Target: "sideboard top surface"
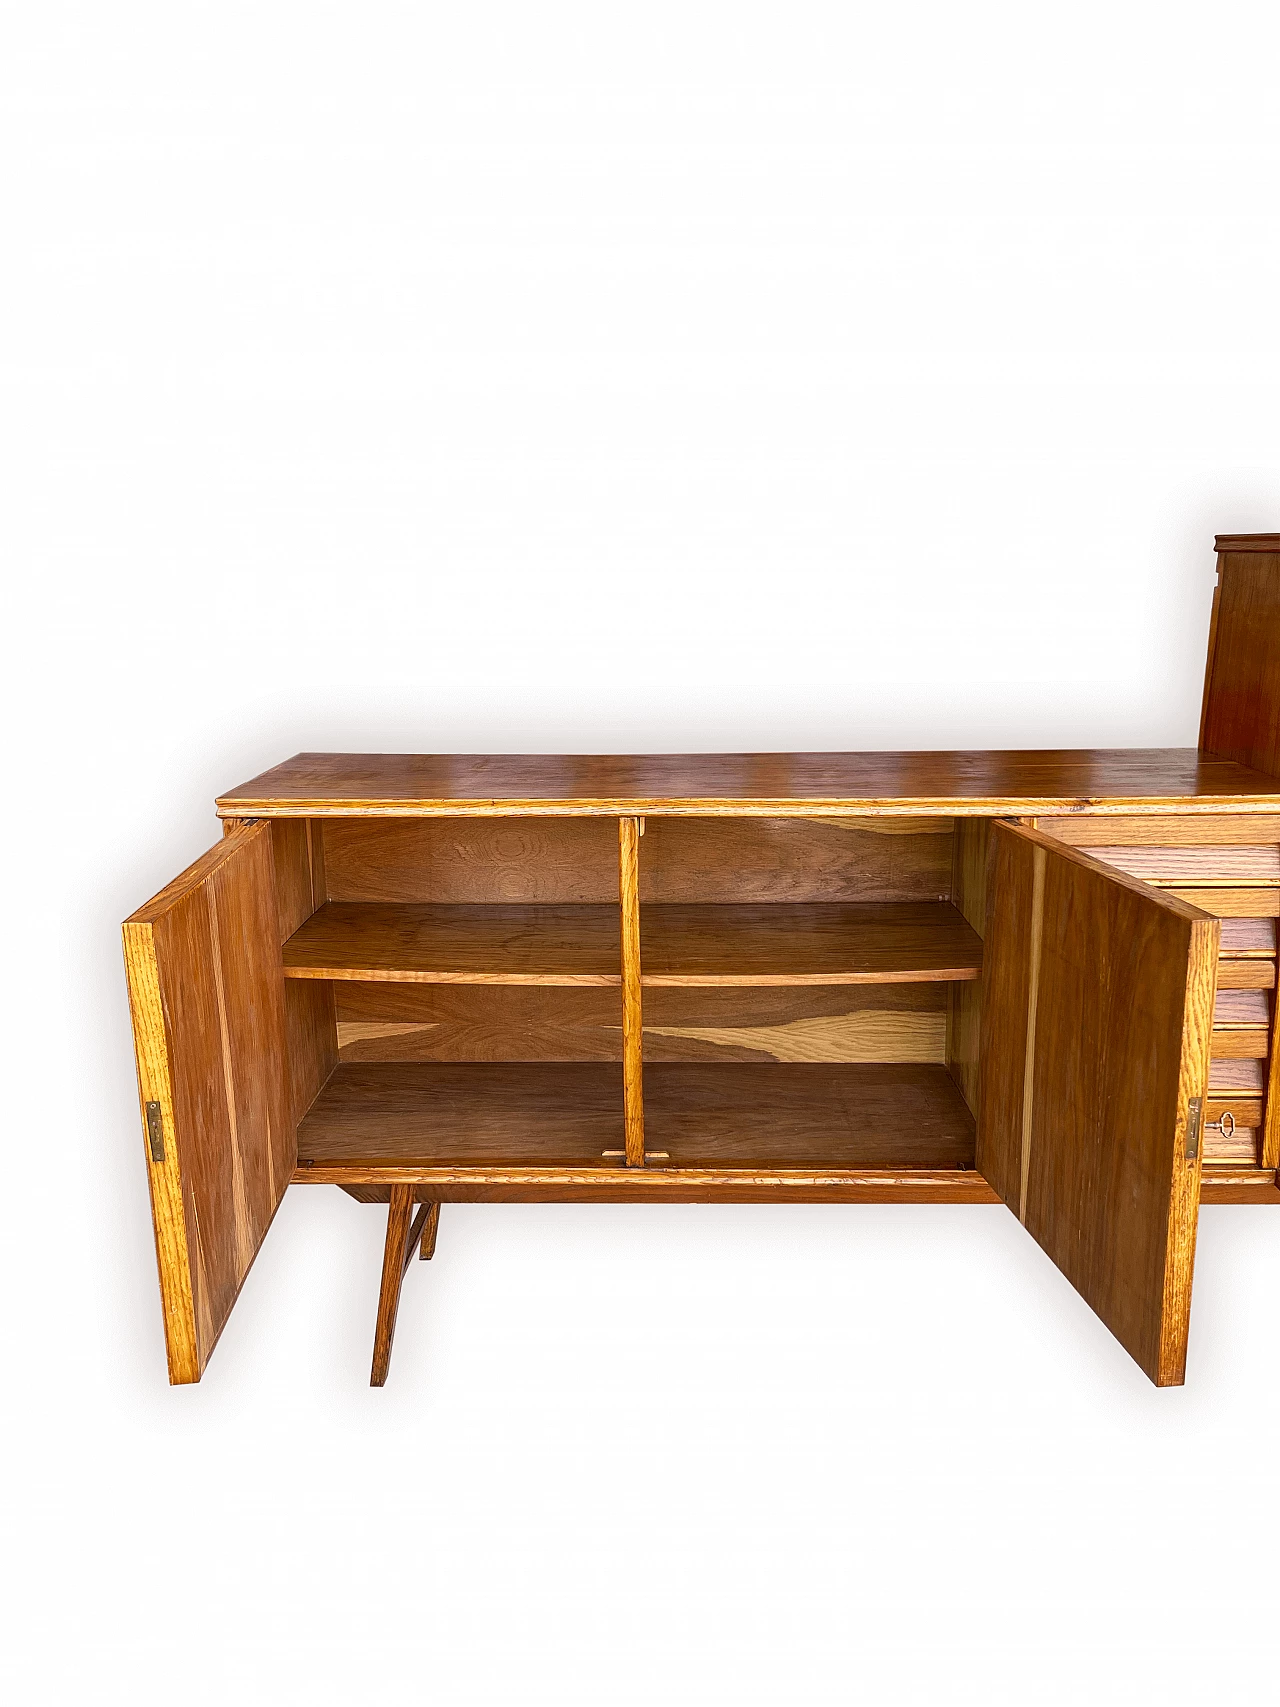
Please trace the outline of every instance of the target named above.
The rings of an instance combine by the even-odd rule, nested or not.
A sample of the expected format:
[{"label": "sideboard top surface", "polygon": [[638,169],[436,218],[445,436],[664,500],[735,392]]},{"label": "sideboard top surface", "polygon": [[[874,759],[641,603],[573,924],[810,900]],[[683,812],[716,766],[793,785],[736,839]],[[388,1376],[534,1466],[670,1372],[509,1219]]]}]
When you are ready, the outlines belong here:
[{"label": "sideboard top surface", "polygon": [[1280,779],[1192,748],[921,752],[589,755],[299,754],[218,798],[220,816],[377,816],[530,814],[579,815],[645,814],[760,815],[868,813],[1011,815],[1109,811],[1119,813],[1274,811],[1280,806]]}]

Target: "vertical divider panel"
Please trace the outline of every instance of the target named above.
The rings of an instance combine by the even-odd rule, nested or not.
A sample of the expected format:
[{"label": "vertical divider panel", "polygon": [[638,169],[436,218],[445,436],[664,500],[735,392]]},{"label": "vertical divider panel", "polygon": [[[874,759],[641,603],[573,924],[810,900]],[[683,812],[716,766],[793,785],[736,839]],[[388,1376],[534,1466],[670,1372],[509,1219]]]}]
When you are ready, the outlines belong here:
[{"label": "vertical divider panel", "polygon": [[641,960],[638,866],[638,846],[644,820],[636,817],[619,818],[619,887],[620,903],[625,1160],[628,1167],[644,1166]]}]

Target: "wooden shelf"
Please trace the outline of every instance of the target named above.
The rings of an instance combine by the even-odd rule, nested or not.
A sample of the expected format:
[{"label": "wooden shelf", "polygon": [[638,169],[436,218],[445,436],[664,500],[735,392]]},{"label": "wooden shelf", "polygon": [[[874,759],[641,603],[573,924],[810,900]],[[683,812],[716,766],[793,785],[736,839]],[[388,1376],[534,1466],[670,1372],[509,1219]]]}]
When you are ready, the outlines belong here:
[{"label": "wooden shelf", "polygon": [[397,1062],[338,1065],[298,1128],[299,1166],[366,1165],[377,1160],[395,1165],[470,1167],[605,1167],[602,1151],[623,1149],[622,1068],[613,1063],[455,1064]]},{"label": "wooden shelf", "polygon": [[[754,904],[655,904],[642,907],[641,943],[643,982],[650,986],[814,986],[974,980],[981,974],[982,941],[950,903],[892,904],[758,903]],[[619,914],[616,906],[588,904],[387,904],[328,902],[307,920],[283,947],[285,974],[289,978],[436,983],[551,985],[619,985]]]},{"label": "wooden shelf", "polygon": [[[927,1170],[972,1168],[974,1152],[974,1120],[947,1071],[939,1066],[750,1064],[658,1064],[645,1068],[646,1151],[660,1170]],[[618,1169],[603,1153],[623,1151],[621,1067],[611,1064],[483,1064],[372,1063],[339,1065],[298,1129],[299,1173],[314,1168],[363,1174],[380,1166],[404,1170],[572,1168]]]},{"label": "wooden shelf", "polygon": [[532,985],[618,985],[620,981],[620,927],[618,906],[578,904],[387,904],[327,902],[288,939],[283,950],[286,977],[339,980]]},{"label": "wooden shelf", "polygon": [[972,1168],[976,1124],[947,1069],[935,1065],[841,1064],[674,1063],[648,1065],[645,1070],[646,1152],[667,1152],[669,1167],[888,1168]]},{"label": "wooden shelf", "polygon": [[948,903],[893,904],[762,903],[756,904],[641,904],[642,983],[647,986],[795,986],[973,980],[981,973],[982,941],[956,908]]}]

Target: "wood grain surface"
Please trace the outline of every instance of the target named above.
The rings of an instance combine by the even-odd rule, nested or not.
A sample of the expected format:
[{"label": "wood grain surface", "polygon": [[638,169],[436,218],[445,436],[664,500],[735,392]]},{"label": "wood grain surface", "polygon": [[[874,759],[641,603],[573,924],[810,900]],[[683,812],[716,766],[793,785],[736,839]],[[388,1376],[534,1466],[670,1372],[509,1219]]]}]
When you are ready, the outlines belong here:
[{"label": "wood grain surface", "polygon": [[621,927],[622,990],[621,1004],[625,1157],[628,1168],[644,1166],[646,1145],[644,1124],[642,950],[639,892],[639,846],[644,825],[640,819],[624,817],[619,820],[619,900]]},{"label": "wood grain surface", "polygon": [[947,1018],[947,987],[934,981],[915,984],[836,986],[660,986],[645,989],[645,1056],[648,1061],[715,1061],[817,1063],[899,1062],[940,1064],[944,1061]]},{"label": "wood grain surface", "polygon": [[125,922],[123,930],[142,1104],[158,1102],[163,1130],[163,1158],[147,1151],[171,1382],[198,1381],[292,1174],[296,1158],[287,1064],[283,978],[270,825],[240,826]]},{"label": "wood grain surface", "polygon": [[1259,1059],[1216,1056],[1211,1061],[1209,1084],[1212,1091],[1252,1092],[1261,1095],[1266,1086],[1266,1075],[1263,1063]]},{"label": "wood grain surface", "polygon": [[648,1063],[645,1074],[647,1148],[669,1154],[671,1168],[758,1167],[925,1168],[972,1167],[975,1123],[955,1083],[942,1065],[727,1065]]},{"label": "wood grain surface", "polygon": [[1259,1138],[1257,1159],[1266,1168],[1280,1169],[1280,1001],[1267,997],[1271,1010],[1269,1025],[1267,1089]]},{"label": "wood grain surface", "polygon": [[959,1168],[938,1170],[881,1168],[701,1169],[653,1165],[632,1169],[614,1163],[590,1167],[424,1167],[414,1163],[354,1163],[302,1166],[294,1176],[297,1183],[336,1184],[345,1189],[387,1190],[390,1183],[413,1183],[419,1192],[441,1202],[716,1203],[957,1203],[994,1205],[999,1202],[988,1183],[976,1171]]},{"label": "wood grain surface", "polygon": [[1194,887],[1238,888],[1243,887],[1280,887],[1280,844],[1230,846],[1225,845],[1182,847],[1141,845],[1137,846],[1091,846],[1092,856],[1123,871],[1159,885],[1187,888]]},{"label": "wood grain surface", "polygon": [[600,1164],[603,1151],[624,1149],[621,1066],[609,1064],[512,1064],[458,1065],[415,1063],[339,1064],[301,1125],[298,1139],[300,1168],[339,1161],[403,1160],[481,1166],[499,1162],[516,1166]]},{"label": "wood grain surface", "polygon": [[[1280,811],[1280,781],[1270,775],[1191,749],[1083,750],[581,756],[508,755],[300,754],[219,798],[222,816],[570,815],[683,814],[848,816],[853,810],[892,815],[975,813],[1000,816],[1088,810],[1132,815],[1179,808],[1183,814],[1239,808]],[[331,887],[333,898],[396,899],[385,895],[351,896]],[[556,895],[555,899],[596,899],[605,897]]]},{"label": "wood grain surface", "polygon": [[[1206,1095],[1219,927],[1194,909],[1034,830],[1000,824],[993,827],[993,859],[987,934],[982,1087],[976,1164],[1080,1293],[1158,1385],[1178,1384],[1184,1373],[1202,1151],[1186,1155],[1189,1102]],[[1037,865],[1043,865],[1043,923],[1037,967],[1032,928]]]},{"label": "wood grain surface", "polygon": [[1280,1206],[1280,1184],[1275,1170],[1269,1168],[1214,1165],[1205,1167],[1202,1172],[1201,1202],[1208,1204],[1244,1204]]},{"label": "wood grain surface", "polygon": [[301,982],[287,989],[333,989],[336,997],[336,1036],[340,1060],[507,1061],[622,1061],[620,997],[617,986],[429,985],[380,982],[371,984],[340,982],[332,986]]},{"label": "wood grain surface", "polygon": [[[978,1099],[982,998],[982,980],[956,981],[948,985],[948,1016],[944,1055],[947,1066],[970,1110],[976,1115]],[[990,820],[976,818],[957,819],[953,841],[952,902],[979,940],[985,930],[987,873]]]},{"label": "wood grain surface", "polygon": [[412,1186],[394,1185],[390,1192],[381,1282],[376,1320],[371,1385],[377,1387],[384,1385],[387,1377],[405,1268],[405,1253],[410,1230],[415,1194]]},{"label": "wood grain surface", "polygon": [[325,895],[316,893],[316,876],[312,860],[312,827],[310,819],[281,819],[272,821],[270,834],[275,880],[279,940],[282,945],[323,902]]},{"label": "wood grain surface", "polygon": [[433,1255],[438,1204],[423,1202],[414,1216],[413,1211],[416,1192],[413,1186],[394,1185],[389,1188],[388,1216],[371,1372],[371,1387],[383,1387],[387,1379],[404,1277],[418,1248],[430,1229],[432,1249],[423,1254]]},{"label": "wood grain surface", "polygon": [[1280,888],[1226,888],[1191,886],[1170,886],[1162,889],[1163,893],[1173,898],[1188,902],[1201,911],[1221,919],[1232,918],[1265,919],[1280,916]]},{"label": "wood grain surface", "polygon": [[932,902],[949,898],[952,866],[952,823],[951,819],[873,818],[675,818],[653,820],[640,846],[640,895],[642,903],[795,902]]},{"label": "wood grain surface", "polygon": [[[306,986],[290,982],[285,989],[285,1025],[291,1117],[295,1127],[337,1061],[336,1015],[332,985],[318,982]],[[271,850],[274,868],[279,942],[283,945],[324,904],[326,892],[322,848],[322,824],[306,819],[278,819],[270,821]]]},{"label": "wood grain surface", "polygon": [[1089,848],[1132,846],[1197,847],[1266,844],[1280,844],[1280,815],[1261,813],[1231,813],[1218,816],[1161,816],[1131,817],[1113,814],[1034,818],[1031,826],[1069,844]]},{"label": "wood grain surface", "polygon": [[1276,924],[1273,918],[1241,918],[1222,919],[1220,958],[1269,957],[1274,960],[1276,953]]},{"label": "wood grain surface", "polygon": [[[942,1066],[799,1066],[649,1063],[645,1069],[647,1150],[669,1152],[671,1169],[918,1169],[968,1167],[973,1161],[973,1121],[953,1081]],[[433,1168],[528,1169],[604,1166],[604,1151],[623,1152],[621,1074],[616,1067],[588,1065],[451,1067],[419,1064],[339,1065],[299,1131],[299,1175],[334,1178],[335,1170],[375,1175],[389,1167],[429,1174]]]},{"label": "wood grain surface", "polygon": [[675,905],[644,905],[641,910],[645,986],[674,985],[845,984],[977,979],[981,965],[981,939],[949,902],[907,904],[851,904],[784,903]]},{"label": "wood grain surface", "polygon": [[328,902],[302,925],[283,947],[285,975],[291,979],[547,985],[620,984],[619,908],[615,905],[553,904],[376,904]]},{"label": "wood grain surface", "polygon": [[1219,990],[1241,989],[1258,990],[1272,990],[1276,983],[1276,968],[1274,959],[1238,958],[1220,956],[1217,981]]},{"label": "wood grain surface", "polygon": [[609,820],[517,816],[489,818],[332,818],[323,822],[324,859],[328,898],[340,902],[475,904],[617,904],[617,835]]}]

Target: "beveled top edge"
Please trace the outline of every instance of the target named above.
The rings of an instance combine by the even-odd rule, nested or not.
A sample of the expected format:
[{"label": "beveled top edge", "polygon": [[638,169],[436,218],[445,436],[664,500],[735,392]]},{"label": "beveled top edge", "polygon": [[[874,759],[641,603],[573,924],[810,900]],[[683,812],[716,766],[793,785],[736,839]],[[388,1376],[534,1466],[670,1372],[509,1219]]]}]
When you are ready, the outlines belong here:
[{"label": "beveled top edge", "polygon": [[1267,553],[1280,553],[1280,533],[1259,533],[1257,534],[1231,534],[1215,536],[1215,549],[1218,554],[1250,552]]}]

